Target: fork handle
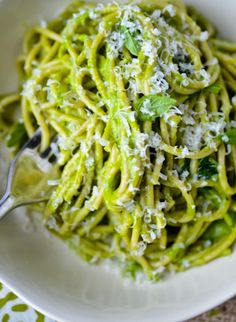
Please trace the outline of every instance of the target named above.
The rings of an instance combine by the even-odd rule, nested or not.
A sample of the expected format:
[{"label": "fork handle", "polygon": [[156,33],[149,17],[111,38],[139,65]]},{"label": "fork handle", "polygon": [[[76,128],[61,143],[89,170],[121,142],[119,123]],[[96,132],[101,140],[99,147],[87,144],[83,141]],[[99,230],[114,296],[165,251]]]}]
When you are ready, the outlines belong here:
[{"label": "fork handle", "polygon": [[1,200],[0,198],[0,220],[4,218],[9,212],[18,207],[32,204],[43,203],[47,202],[49,198],[47,197],[43,197],[36,200],[17,200],[19,199],[11,195],[5,194]]},{"label": "fork handle", "polygon": [[0,201],[0,220],[4,218],[9,212],[15,208],[16,208],[16,202],[15,198],[9,195],[5,195]]}]

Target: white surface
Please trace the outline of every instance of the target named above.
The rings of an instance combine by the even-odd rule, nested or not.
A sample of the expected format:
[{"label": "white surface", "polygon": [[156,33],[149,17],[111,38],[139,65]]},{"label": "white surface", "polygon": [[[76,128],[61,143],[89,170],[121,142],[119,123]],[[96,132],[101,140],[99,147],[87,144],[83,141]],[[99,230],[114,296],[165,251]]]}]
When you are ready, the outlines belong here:
[{"label": "white surface", "polygon": [[[38,229],[26,229],[27,221],[21,208],[16,215],[12,214],[0,224],[0,279],[27,302],[31,305],[58,321],[78,322],[145,321],[167,322],[172,321],[182,321],[209,309],[236,294],[236,253],[232,256],[218,260],[206,266],[173,276],[167,280],[154,285],[141,285],[128,284],[118,274],[100,267],[88,266],[59,240],[47,234],[42,227]],[[16,74],[14,62],[18,52],[22,34],[26,26],[39,19],[49,17],[56,14],[68,1],[62,0],[3,0],[0,4],[0,88],[1,92],[13,91],[16,87]],[[236,23],[235,19],[236,5],[236,0],[191,0],[195,5],[203,11],[206,16],[213,20],[225,36],[236,40],[235,31]],[[4,172],[0,171],[1,181]]]}]

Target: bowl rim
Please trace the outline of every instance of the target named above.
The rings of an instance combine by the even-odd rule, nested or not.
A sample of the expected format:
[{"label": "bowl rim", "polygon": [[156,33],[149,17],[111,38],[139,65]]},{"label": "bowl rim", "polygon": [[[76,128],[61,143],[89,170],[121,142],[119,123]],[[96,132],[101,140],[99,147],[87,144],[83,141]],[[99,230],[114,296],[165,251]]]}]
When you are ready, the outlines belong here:
[{"label": "bowl rim", "polygon": [[[230,285],[232,286],[226,290],[224,289],[220,290],[214,297],[209,298],[209,301],[205,302],[204,301],[196,303],[195,307],[190,306],[185,309],[185,312],[181,311],[180,313],[176,311],[176,318],[167,320],[164,322],[183,322],[196,317],[222,304],[227,301],[236,296],[236,281]],[[72,322],[68,320],[62,318],[58,315],[49,311],[44,309],[44,308],[32,301],[27,297],[10,282],[1,276],[1,271],[0,274],[0,281],[12,292],[28,305],[45,316],[55,321],[66,322]],[[148,322],[148,320],[145,321]]]}]

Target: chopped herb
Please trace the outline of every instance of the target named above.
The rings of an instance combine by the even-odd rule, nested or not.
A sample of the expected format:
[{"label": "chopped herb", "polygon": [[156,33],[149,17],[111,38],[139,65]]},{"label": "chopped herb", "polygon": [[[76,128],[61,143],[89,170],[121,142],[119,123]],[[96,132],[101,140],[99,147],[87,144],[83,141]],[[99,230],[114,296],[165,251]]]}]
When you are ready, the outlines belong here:
[{"label": "chopped herb", "polygon": [[203,236],[204,239],[207,240],[215,241],[221,238],[230,234],[231,230],[224,220],[218,220],[214,222],[213,222],[206,231]]},{"label": "chopped herb", "polygon": [[149,96],[144,96],[136,102],[135,107],[136,110],[138,115],[138,118],[143,121],[153,121],[157,118],[161,116],[165,113],[176,104],[176,100],[166,96],[158,95],[147,95]]},{"label": "chopped herb", "polygon": [[25,127],[23,123],[17,123],[14,127],[12,132],[11,133],[7,142],[7,147],[11,148],[14,147],[18,149],[20,149],[24,144],[27,141],[28,137]]},{"label": "chopped herb", "polygon": [[217,171],[218,164],[213,158],[207,157],[200,160],[199,169],[199,177],[203,179],[215,179],[218,174],[218,169]]},{"label": "chopped herb", "polygon": [[125,38],[124,44],[127,49],[129,50],[132,55],[137,56],[140,50],[141,49],[139,44],[135,37],[135,34],[131,34],[128,29],[124,26],[120,26],[120,29],[119,29],[122,34],[124,34]]},{"label": "chopped herb", "polygon": [[226,215],[224,215],[224,219],[228,226],[230,227],[234,227],[236,224],[236,213],[235,211],[231,209],[231,210],[228,211]]},{"label": "chopped herb", "polygon": [[217,94],[219,93],[222,87],[220,83],[216,83],[214,84],[213,84],[205,88],[205,91],[210,93]]},{"label": "chopped herb", "polygon": [[180,177],[181,177],[183,173],[190,172],[190,159],[181,159],[179,160],[183,162],[178,170],[178,173]]},{"label": "chopped herb", "polygon": [[220,140],[225,143],[228,144],[236,144],[236,128],[232,128],[228,130],[224,133],[224,134],[220,136]]},{"label": "chopped herb", "polygon": [[220,196],[217,191],[213,188],[205,187],[207,188],[203,188],[199,189],[199,192],[202,197],[203,195],[204,200],[209,202],[209,203],[212,207],[218,209],[220,205],[222,202],[222,200]]},{"label": "chopped herb", "polygon": [[123,270],[123,275],[126,277],[133,278],[131,279],[135,280],[137,276],[137,273],[141,271],[140,269],[141,269],[140,265],[137,262],[133,261],[128,261]]}]

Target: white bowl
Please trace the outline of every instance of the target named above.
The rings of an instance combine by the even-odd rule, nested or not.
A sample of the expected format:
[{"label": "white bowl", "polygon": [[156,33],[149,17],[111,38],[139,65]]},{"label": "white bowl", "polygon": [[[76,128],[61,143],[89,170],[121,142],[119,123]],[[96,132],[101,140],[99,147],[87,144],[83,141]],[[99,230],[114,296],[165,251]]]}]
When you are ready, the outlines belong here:
[{"label": "white bowl", "polygon": [[[236,253],[229,257],[223,258],[205,266],[172,276],[168,280],[152,285],[135,285],[124,280],[115,272],[102,267],[90,266],[86,264],[61,241],[48,235],[40,223],[29,226],[29,220],[22,209],[10,215],[0,224],[0,279],[29,304],[42,312],[58,321],[78,322],[107,321],[158,321],[162,322],[179,321],[195,316],[219,304],[236,294]],[[41,19],[55,16],[69,1],[61,0],[0,0],[0,88],[2,92],[15,91],[17,75],[15,68],[15,58],[20,51],[21,37],[27,26]],[[200,9],[207,17],[213,21],[224,36],[236,40],[235,30],[236,24],[235,18],[236,6],[235,0],[209,0],[205,1],[191,0],[190,2]],[[1,171],[1,181],[6,172]],[[0,159],[4,159],[2,153]]]}]

